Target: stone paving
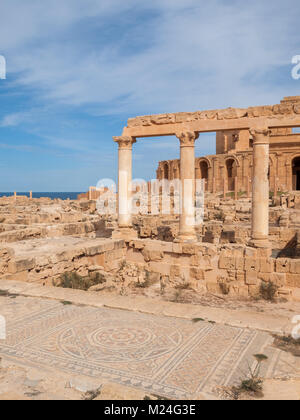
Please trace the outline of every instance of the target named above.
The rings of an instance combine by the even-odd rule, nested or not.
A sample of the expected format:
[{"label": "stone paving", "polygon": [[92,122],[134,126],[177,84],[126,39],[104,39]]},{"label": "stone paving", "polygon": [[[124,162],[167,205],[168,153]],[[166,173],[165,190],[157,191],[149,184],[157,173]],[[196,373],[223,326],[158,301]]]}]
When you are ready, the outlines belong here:
[{"label": "stone paving", "polygon": [[30,365],[42,370],[48,369],[97,380],[101,383],[108,382],[116,383],[174,399],[186,399],[195,398],[202,393],[213,396],[214,387],[238,384],[248,371],[248,365],[254,363],[253,354],[263,353],[270,357],[262,373],[266,377],[284,376],[291,367],[287,365],[282,352],[272,347],[272,338],[269,334],[249,329],[221,325],[209,322],[186,320],[163,316],[150,315],[114,309],[74,305],[46,299],[18,296],[12,298],[1,296],[0,301],[0,312],[7,320],[7,340],[0,340],[0,357],[7,358],[17,364]]}]

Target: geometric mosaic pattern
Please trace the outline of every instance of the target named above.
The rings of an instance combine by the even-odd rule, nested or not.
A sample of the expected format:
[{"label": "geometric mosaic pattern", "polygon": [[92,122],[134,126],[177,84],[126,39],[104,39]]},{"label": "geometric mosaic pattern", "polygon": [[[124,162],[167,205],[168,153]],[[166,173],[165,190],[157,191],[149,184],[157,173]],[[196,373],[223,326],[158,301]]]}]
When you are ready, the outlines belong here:
[{"label": "geometric mosaic pattern", "polygon": [[274,375],[280,360],[279,353],[270,346],[271,340],[269,335],[251,330],[200,322],[196,324],[187,320],[102,308],[96,308],[67,305],[44,299],[19,297],[10,299],[0,297],[0,314],[5,316],[7,321],[7,340],[0,340],[0,353],[41,367],[50,367],[71,373],[95,378],[99,378],[99,382],[108,381],[143,389],[148,392],[176,399],[188,399],[202,392],[211,393],[215,385],[231,385],[238,382],[247,370],[247,364],[253,361],[252,355],[263,352],[270,357],[265,369],[265,375]]}]

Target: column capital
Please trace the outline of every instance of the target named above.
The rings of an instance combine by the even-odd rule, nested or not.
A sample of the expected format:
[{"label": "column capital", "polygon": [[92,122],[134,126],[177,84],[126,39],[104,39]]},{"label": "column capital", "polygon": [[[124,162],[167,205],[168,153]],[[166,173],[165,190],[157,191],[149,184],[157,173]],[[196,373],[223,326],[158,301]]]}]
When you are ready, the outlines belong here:
[{"label": "column capital", "polygon": [[119,136],[117,137],[113,137],[114,141],[119,144],[119,149],[128,150],[132,150],[132,146],[135,142],[136,144],[136,139],[134,137],[128,136]]},{"label": "column capital", "polygon": [[180,140],[180,146],[183,147],[194,147],[194,143],[196,139],[197,140],[199,136],[199,133],[193,131],[187,130],[185,131],[183,131],[176,133],[176,137]]},{"label": "column capital", "polygon": [[270,140],[269,139],[271,134],[271,130],[267,127],[263,127],[265,128],[250,128],[249,132],[253,138],[253,144],[269,144]]}]

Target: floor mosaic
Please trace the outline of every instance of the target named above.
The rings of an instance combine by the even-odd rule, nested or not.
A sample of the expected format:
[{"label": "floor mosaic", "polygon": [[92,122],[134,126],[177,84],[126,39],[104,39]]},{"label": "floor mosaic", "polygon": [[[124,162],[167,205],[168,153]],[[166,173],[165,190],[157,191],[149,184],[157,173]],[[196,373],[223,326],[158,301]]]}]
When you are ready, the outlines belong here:
[{"label": "floor mosaic", "polygon": [[46,299],[18,297],[11,299],[0,297],[0,314],[7,319],[7,340],[0,340],[0,355],[8,356],[21,361],[44,367],[49,367],[75,374],[96,378],[100,381],[110,381],[143,389],[148,392],[172,398],[181,399],[194,397],[201,392],[211,393],[215,385],[228,385],[236,383],[247,373],[248,364],[254,362],[253,355],[264,352],[270,357],[264,374],[272,376],[280,364],[278,352],[270,346],[271,340],[269,335],[259,332],[203,322],[194,323],[191,321],[173,318],[152,316],[126,311],[68,305]]}]

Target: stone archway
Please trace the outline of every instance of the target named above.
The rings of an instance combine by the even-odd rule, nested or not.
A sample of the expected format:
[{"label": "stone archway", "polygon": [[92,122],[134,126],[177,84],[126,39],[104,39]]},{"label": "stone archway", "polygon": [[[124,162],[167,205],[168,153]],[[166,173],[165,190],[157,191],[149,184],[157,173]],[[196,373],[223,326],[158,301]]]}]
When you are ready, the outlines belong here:
[{"label": "stone archway", "polygon": [[205,188],[206,192],[208,188],[208,181],[209,175],[208,177],[209,170],[209,166],[207,161],[205,160],[201,160],[199,163],[199,173],[200,179],[205,180]]},{"label": "stone archway", "polygon": [[292,186],[294,191],[300,191],[300,156],[296,157],[292,160]]}]

